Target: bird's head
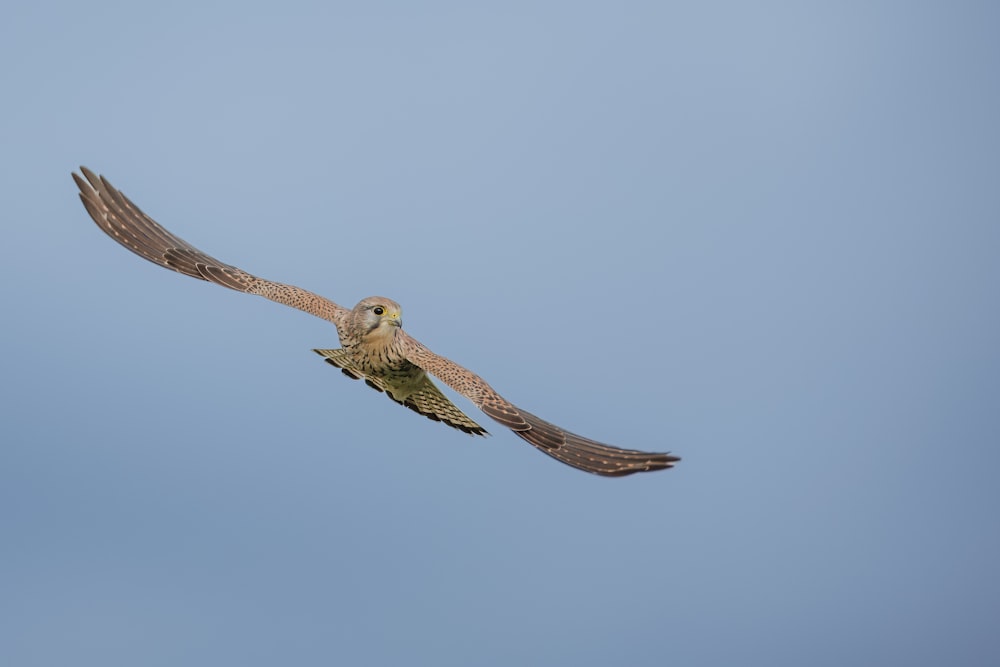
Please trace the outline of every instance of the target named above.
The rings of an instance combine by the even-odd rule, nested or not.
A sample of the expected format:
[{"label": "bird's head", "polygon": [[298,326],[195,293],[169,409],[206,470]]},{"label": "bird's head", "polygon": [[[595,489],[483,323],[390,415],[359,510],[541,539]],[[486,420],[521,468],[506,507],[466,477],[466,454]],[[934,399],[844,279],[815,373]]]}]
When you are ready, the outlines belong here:
[{"label": "bird's head", "polygon": [[364,299],[357,304],[352,311],[352,320],[356,330],[360,335],[367,336],[372,334],[381,335],[389,335],[397,329],[402,327],[401,306],[392,300],[384,297],[373,296]]}]

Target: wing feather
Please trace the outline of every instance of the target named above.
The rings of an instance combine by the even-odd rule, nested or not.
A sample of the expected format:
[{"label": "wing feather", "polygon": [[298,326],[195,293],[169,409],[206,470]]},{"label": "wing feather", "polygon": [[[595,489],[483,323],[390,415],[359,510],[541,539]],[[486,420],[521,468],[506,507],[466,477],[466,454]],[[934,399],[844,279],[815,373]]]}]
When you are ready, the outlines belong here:
[{"label": "wing feather", "polygon": [[73,177],[80,191],[80,198],[87,211],[101,230],[124,247],[148,261],[188,276],[214,283],[238,291],[257,295],[290,306],[334,323],[342,335],[350,311],[325,298],[295,286],[265,280],[216,259],[198,249],[159,225],[106,179],[81,166],[82,177],[74,172]]},{"label": "wing feather", "polygon": [[606,476],[622,476],[640,472],[671,468],[680,458],[667,453],[655,453],[614,447],[567,431],[517,407],[505,399],[479,376],[449,359],[436,354],[411,337],[400,331],[403,348],[408,360],[437,377],[454,390],[466,396],[489,417],[509,428],[518,436],[544,453],[568,465],[589,472]]}]

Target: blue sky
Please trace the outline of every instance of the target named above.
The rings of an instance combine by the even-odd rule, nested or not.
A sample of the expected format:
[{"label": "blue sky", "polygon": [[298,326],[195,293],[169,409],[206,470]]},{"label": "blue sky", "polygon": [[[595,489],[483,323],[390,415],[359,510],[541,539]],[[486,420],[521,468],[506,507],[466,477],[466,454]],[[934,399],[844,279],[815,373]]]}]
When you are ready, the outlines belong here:
[{"label": "blue sky", "polygon": [[[665,665],[985,665],[999,662],[1000,458],[1000,77],[999,11],[993,3],[231,3],[95,3],[8,7],[0,31],[4,223],[3,442],[0,452],[0,663],[12,665]],[[407,330],[429,347],[477,371],[515,403],[573,431],[628,447],[673,451],[685,459],[672,471],[608,480],[565,468],[498,427],[480,441],[413,415],[328,367],[309,349],[337,345],[333,327],[296,311],[173,274],[134,257],[102,235],[80,205],[68,173],[82,163],[104,174],[161,223],[211,254],[259,275],[309,288],[348,306],[373,293],[401,302]]]}]

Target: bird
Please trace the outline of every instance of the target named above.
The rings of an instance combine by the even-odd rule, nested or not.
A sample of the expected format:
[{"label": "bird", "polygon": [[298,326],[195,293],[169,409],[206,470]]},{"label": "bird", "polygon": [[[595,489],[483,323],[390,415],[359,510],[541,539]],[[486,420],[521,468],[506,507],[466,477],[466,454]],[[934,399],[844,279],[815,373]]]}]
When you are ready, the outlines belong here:
[{"label": "bird", "polygon": [[347,376],[363,382],[402,405],[430,419],[475,436],[487,435],[487,431],[450,401],[431,380],[431,375],[468,399],[490,418],[507,428],[540,451],[569,466],[601,476],[614,477],[672,468],[680,459],[668,452],[656,453],[616,447],[571,433],[510,403],[477,374],[427,348],[402,329],[402,306],[387,297],[375,296],[364,298],[350,310],[305,289],[264,279],[208,255],[158,224],[105,178],[82,166],[79,173],[72,173],[84,207],[99,228],[119,244],[148,261],[181,274],[287,305],[328,321],[336,327],[341,348],[313,350]]}]

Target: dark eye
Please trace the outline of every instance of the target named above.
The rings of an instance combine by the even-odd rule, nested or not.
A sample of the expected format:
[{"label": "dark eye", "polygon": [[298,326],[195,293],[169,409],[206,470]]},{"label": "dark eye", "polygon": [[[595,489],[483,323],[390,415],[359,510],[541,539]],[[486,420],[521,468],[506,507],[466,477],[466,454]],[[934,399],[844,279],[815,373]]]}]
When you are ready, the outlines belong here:
[{"label": "dark eye", "polygon": [[373,309],[373,313],[380,316],[380,315],[384,314],[384,308],[380,306],[378,306]]}]

